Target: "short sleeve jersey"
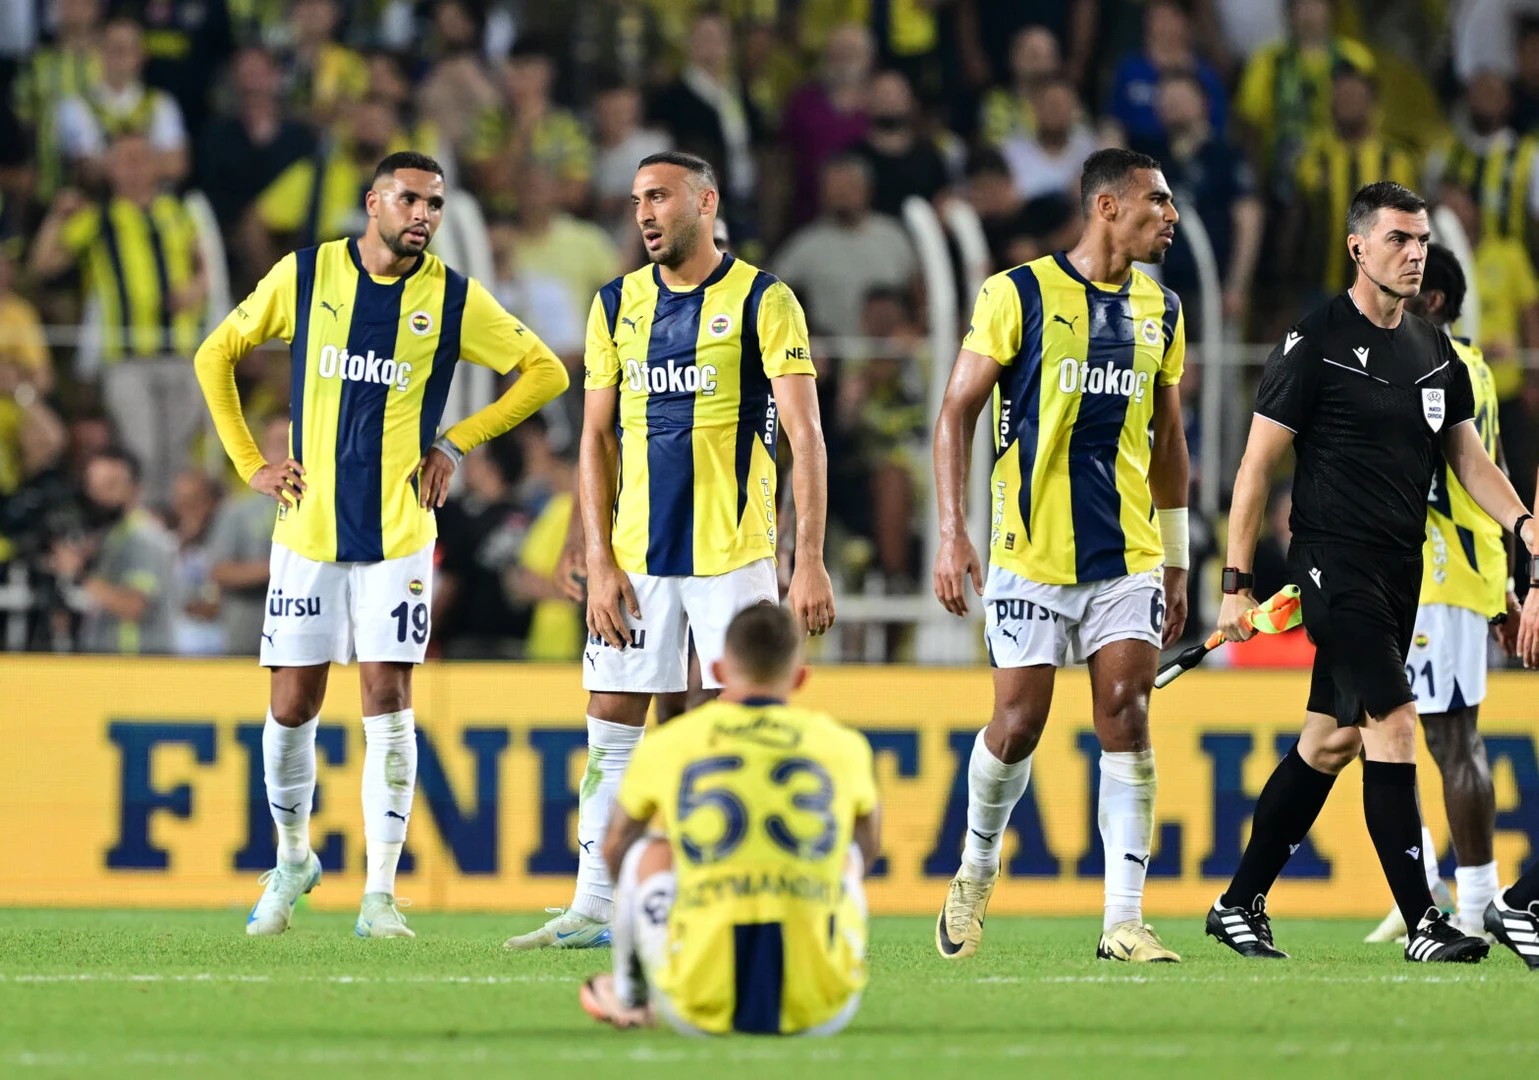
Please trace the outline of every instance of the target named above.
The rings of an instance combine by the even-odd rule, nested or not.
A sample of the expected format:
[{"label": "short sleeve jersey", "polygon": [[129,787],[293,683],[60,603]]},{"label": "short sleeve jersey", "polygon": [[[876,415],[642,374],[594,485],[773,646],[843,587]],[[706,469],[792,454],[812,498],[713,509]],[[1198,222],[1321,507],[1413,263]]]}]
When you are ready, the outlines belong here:
[{"label": "short sleeve jersey", "polygon": [[1256,414],[1293,431],[1296,456],[1291,529],[1297,544],[1343,543],[1397,555],[1415,556],[1424,541],[1429,487],[1442,458],[1442,436],[1458,424],[1474,420],[1474,401],[1468,366],[1458,360],[1446,335],[1431,323],[1408,313],[1389,331],[1370,322],[1344,292],[1294,326],[1270,355],[1257,394]]}]

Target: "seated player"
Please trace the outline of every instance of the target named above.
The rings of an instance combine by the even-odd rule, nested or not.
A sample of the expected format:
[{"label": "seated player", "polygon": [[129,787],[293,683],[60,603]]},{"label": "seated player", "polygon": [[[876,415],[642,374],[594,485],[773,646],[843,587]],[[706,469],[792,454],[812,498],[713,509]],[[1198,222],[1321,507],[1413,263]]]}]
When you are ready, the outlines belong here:
[{"label": "seated player", "polygon": [[[687,713],[641,742],[625,774],[604,846],[604,856],[618,885],[612,932],[615,971],[596,975],[581,987],[581,1004],[594,1018],[624,1028],[652,1025],[659,1015],[682,1034],[836,1034],[854,1017],[866,979],[867,915],[861,878],[879,850],[879,819],[871,750],[864,736],[826,715],[785,705],[786,696],[805,681],[799,632],[786,610],[765,603],[743,610],[728,625],[723,658],[712,665],[724,688],[720,699]],[[667,835],[646,834],[655,814]]]}]

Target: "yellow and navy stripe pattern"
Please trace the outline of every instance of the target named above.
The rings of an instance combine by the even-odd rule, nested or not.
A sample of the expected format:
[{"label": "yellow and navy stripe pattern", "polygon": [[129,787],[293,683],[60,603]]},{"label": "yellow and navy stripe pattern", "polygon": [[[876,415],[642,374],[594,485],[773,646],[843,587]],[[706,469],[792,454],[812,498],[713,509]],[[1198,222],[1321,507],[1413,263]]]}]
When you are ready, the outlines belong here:
[{"label": "yellow and navy stripe pattern", "polygon": [[1483,153],[1477,153],[1462,142],[1457,143],[1450,154],[1443,176],[1445,182],[1456,184],[1468,190],[1477,203],[1481,214],[1483,236],[1515,237],[1526,242],[1528,215],[1528,194],[1533,172],[1535,155],[1539,150],[1539,137],[1530,135],[1504,138],[1497,141]]},{"label": "yellow and navy stripe pattern", "polygon": [[1343,292],[1352,280],[1356,269],[1346,250],[1344,224],[1352,198],[1363,185],[1380,180],[1392,180],[1409,188],[1416,185],[1416,166],[1409,152],[1375,135],[1352,145],[1330,132],[1310,140],[1297,166],[1297,183],[1310,208],[1315,232],[1310,256],[1321,270],[1320,282],[1327,292]]},{"label": "yellow and navy stripe pattern", "polygon": [[1151,457],[1151,429],[1156,388],[1178,384],[1184,367],[1185,333],[1180,301],[1174,293],[1136,269],[1121,288],[1087,281],[1060,252],[990,277],[981,290],[963,348],[994,359],[1004,368],[994,396],[995,461],[991,478],[991,561],[1022,577],[1045,584],[1073,584],[1105,580],[1149,570],[1162,563],[1163,553],[1148,480]]},{"label": "yellow and navy stripe pattern", "polygon": [[[1506,611],[1508,559],[1501,526],[1484,513],[1465,490],[1446,461],[1440,461],[1428,499],[1427,532],[1423,555],[1422,604],[1443,604],[1470,609],[1488,617]],[[1496,461],[1499,439],[1498,398],[1492,373],[1479,350],[1463,338],[1453,338],[1454,351],[1469,369],[1475,404],[1475,424],[1486,453]]]},{"label": "yellow and navy stripe pattern", "polygon": [[663,284],[657,267],[649,266],[609,282],[596,295],[588,325],[585,386],[589,391],[618,385],[620,464],[611,545],[620,568],[656,576],[714,576],[774,555],[778,418],[770,380],[786,374],[813,374],[805,316],[788,285],[729,254],[703,283],[687,291],[674,291]]},{"label": "yellow and navy stripe pattern", "polygon": [[173,294],[190,284],[196,275],[197,230],[181,202],[169,194],[160,194],[146,208],[120,197],[82,208],[65,221],[62,232],[63,243],[84,265],[87,286],[101,306],[103,326],[103,358],[110,363],[134,356],[178,355],[190,358],[197,346],[202,312],[196,309],[176,310]]},{"label": "yellow and navy stripe pattern", "polygon": [[290,454],[305,467],[308,490],[299,506],[280,513],[273,540],[317,561],[370,562],[412,555],[437,536],[433,511],[419,507],[415,467],[437,436],[457,361],[462,358],[506,374],[545,347],[477,284],[426,254],[401,278],[375,278],[363,269],[356,240],[342,240],[304,249],[284,258],[228,319],[251,345],[276,337],[291,342]]},{"label": "yellow and navy stripe pattern", "polygon": [[83,97],[101,80],[102,64],[100,53],[94,48],[87,51],[71,51],[49,47],[37,50],[16,80],[13,92],[13,106],[18,119],[32,131],[37,174],[35,196],[43,201],[50,200],[66,182],[66,166],[58,136],[56,116],[59,103],[71,97]]}]

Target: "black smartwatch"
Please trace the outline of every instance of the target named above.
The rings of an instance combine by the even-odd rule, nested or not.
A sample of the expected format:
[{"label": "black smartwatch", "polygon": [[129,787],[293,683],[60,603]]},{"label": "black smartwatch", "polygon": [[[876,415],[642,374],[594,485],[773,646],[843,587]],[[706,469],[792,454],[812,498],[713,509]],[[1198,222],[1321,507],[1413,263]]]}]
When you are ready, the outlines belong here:
[{"label": "black smartwatch", "polygon": [[1254,582],[1254,574],[1247,572],[1243,572],[1234,567],[1224,567],[1222,575],[1222,589],[1223,593],[1232,595],[1244,590],[1252,589]]}]

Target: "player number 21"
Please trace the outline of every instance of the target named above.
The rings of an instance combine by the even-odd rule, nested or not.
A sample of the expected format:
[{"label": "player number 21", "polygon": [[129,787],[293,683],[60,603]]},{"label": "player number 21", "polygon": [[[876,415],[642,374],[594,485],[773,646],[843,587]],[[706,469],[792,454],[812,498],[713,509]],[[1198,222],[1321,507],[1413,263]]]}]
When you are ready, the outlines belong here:
[{"label": "player number 21", "polygon": [[404,601],[390,612],[390,616],[396,620],[396,634],[398,642],[404,643],[407,639],[409,621],[412,640],[418,644],[425,642],[428,634],[429,621],[426,603],[418,603],[413,606]]},{"label": "player number 21", "polygon": [[[680,842],[685,857],[695,864],[718,862],[728,857],[746,838],[749,825],[748,811],[740,795],[726,787],[699,788],[699,782],[714,775],[739,772],[745,761],[737,755],[725,755],[693,761],[681,775],[676,819],[680,826],[696,811],[707,807],[716,809],[723,818],[721,836],[712,842],[698,843],[685,834]],[[783,788],[800,776],[811,777],[816,787],[790,795],[791,807],[817,817],[818,831],[810,837],[796,835],[784,816],[775,812],[764,817],[763,828],[771,842],[793,856],[810,860],[822,859],[832,852],[837,836],[837,823],[832,810],[834,790],[831,778],[820,764],[808,758],[794,757],[779,760],[772,765],[767,776],[772,784]]]}]

